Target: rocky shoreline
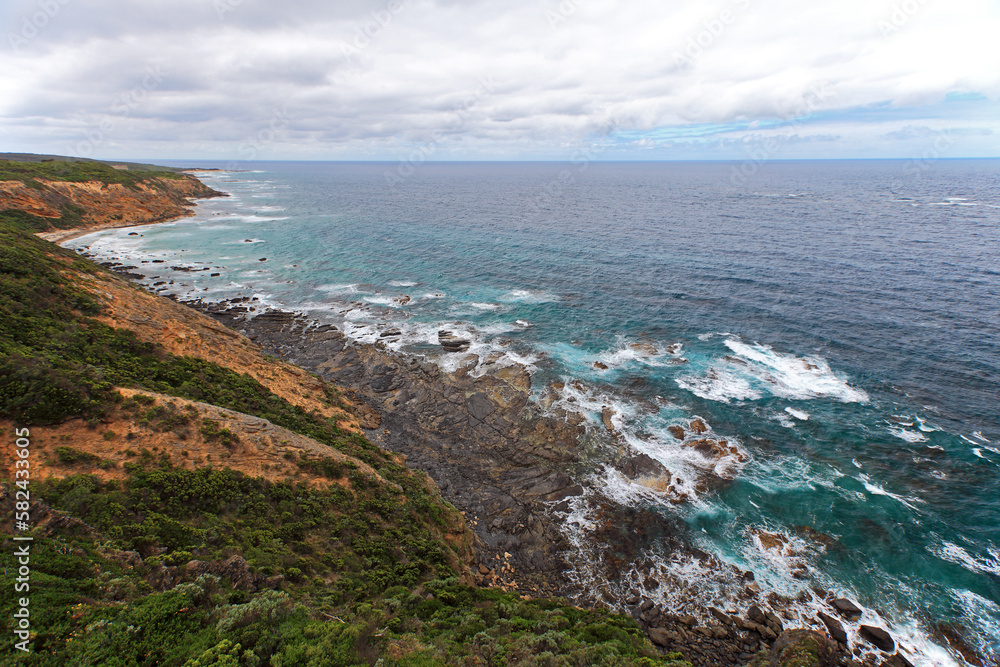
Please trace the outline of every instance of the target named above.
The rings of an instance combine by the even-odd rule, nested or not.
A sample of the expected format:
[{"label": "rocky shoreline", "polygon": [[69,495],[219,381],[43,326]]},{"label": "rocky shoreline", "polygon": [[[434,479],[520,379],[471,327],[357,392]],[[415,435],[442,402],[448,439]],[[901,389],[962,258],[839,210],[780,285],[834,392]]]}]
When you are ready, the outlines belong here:
[{"label": "rocky shoreline", "polygon": [[[431,358],[416,358],[391,351],[384,343],[358,344],[331,325],[317,323],[294,313],[262,309],[248,297],[217,303],[183,302],[255,341],[265,351],[315,373],[346,390],[359,408],[357,416],[369,439],[405,457],[409,466],[423,471],[440,487],[443,497],[462,511],[476,537],[474,571],[480,584],[516,591],[525,596],[562,596],[584,606],[602,606],[632,614],[658,647],[683,653],[696,666],[776,663],[777,656],[811,642],[820,664],[906,667],[910,663],[884,629],[860,624],[861,610],[852,602],[815,587],[792,600],[761,590],[752,574],[723,563],[687,543],[687,526],[650,508],[621,506],[600,494],[592,472],[601,465],[611,466],[627,480],[651,490],[659,503],[688,501],[680,485],[660,463],[629,448],[616,431],[614,412],[606,407],[597,425],[556,398],[562,387],[551,385],[533,402],[531,376],[523,366],[503,362],[499,355],[483,359],[468,353],[471,342],[446,329],[437,332],[438,354],[466,354],[456,371],[447,372]],[[731,478],[720,461],[741,462],[742,451],[713,434],[701,419],[669,428],[682,446],[691,448],[709,464],[696,489],[701,494]],[[673,556],[715,573],[726,595],[706,600],[683,575],[663,566]],[[977,656],[961,639],[962,629],[943,628],[935,637],[974,666],[996,664]],[[177,195],[182,215],[190,215],[188,197],[221,196],[191,177]],[[131,281],[145,281],[135,266],[104,264]],[[107,208],[97,228],[125,217],[118,208]],[[764,533],[757,536],[784,547],[783,536]],[[400,331],[383,330],[382,341],[397,340]],[[141,224],[163,219],[138,217],[126,224]],[[177,271],[208,270],[174,266]],[[91,195],[109,198],[104,189]],[[803,563],[800,578],[810,575]]]},{"label": "rocky shoreline", "polygon": [[[594,454],[596,434],[585,429],[583,415],[551,407],[544,412],[530,398],[531,378],[523,366],[484,364],[473,358],[449,374],[435,363],[395,353],[382,344],[354,343],[332,325],[317,323],[295,313],[271,310],[250,317],[245,298],[215,303],[185,302],[231,328],[243,333],[269,353],[311,371],[344,388],[361,407],[360,422],[373,442],[405,456],[408,464],[427,473],[448,500],[463,512],[476,536],[478,582],[533,596],[565,596],[583,605],[606,606],[633,615],[658,647],[683,653],[696,667],[746,665],[762,652],[772,656],[788,649],[791,636],[817,643],[824,658],[819,664],[905,667],[911,663],[884,629],[862,626],[850,634],[844,629],[857,619],[855,604],[818,589],[796,601],[763,594],[752,577],[688,546],[683,538],[685,527],[652,511],[618,506],[586,490],[582,470]],[[666,586],[685,587],[647,557],[653,547],[663,556],[673,552],[700,559],[706,567],[727,568],[726,579],[736,583],[738,603],[725,608],[669,606],[659,594]],[[583,504],[600,522],[587,533],[586,555],[570,538],[565,526],[574,508]],[[636,479],[656,473],[645,456],[633,454],[614,463]],[[444,331],[439,337],[443,352],[462,351],[463,341]],[[808,602],[827,610],[807,619],[794,611],[795,603]],[[589,580],[572,577],[581,555],[588,559]],[[700,426],[692,422],[693,435],[699,435]]]}]

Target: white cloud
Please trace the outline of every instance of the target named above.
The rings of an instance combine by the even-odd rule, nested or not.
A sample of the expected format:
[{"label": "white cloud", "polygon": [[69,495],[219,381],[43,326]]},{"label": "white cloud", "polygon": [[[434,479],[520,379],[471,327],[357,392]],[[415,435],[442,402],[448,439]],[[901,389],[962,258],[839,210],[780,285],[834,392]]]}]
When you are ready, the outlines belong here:
[{"label": "white cloud", "polygon": [[[19,0],[4,8],[0,66],[0,141],[11,150],[61,153],[89,142],[94,157],[238,157],[240,144],[270,127],[276,112],[287,112],[287,120],[259,152],[258,158],[396,158],[414,145],[435,141],[435,157],[563,157],[612,128],[649,135],[618,142],[609,157],[641,152],[643,157],[741,157],[733,146],[758,129],[732,130],[719,139],[655,139],[662,128],[789,119],[813,113],[805,126],[769,128],[789,149],[823,155],[896,155],[919,147],[919,136],[903,143],[891,134],[908,126],[975,129],[956,142],[955,154],[1000,155],[1000,49],[993,45],[1000,26],[1000,7],[986,0],[890,0],[845,0],[808,4],[786,0],[721,0],[717,2],[623,3],[606,0],[514,0],[504,3],[403,0],[275,3],[265,0]],[[977,93],[982,100],[944,104],[947,94]],[[148,86],[150,67],[162,72],[162,81]]]}]

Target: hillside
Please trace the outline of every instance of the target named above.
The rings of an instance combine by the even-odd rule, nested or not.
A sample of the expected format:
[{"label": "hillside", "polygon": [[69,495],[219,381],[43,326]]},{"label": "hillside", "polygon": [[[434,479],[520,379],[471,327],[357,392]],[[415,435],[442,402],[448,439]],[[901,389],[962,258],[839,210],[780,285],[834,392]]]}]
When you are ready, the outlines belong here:
[{"label": "hillside", "polygon": [[[0,197],[8,219],[15,220],[23,227],[41,232],[74,229],[92,229],[153,223],[190,215],[191,199],[225,195],[209,188],[192,176],[172,169],[155,170],[148,165],[110,164],[92,161],[65,161],[25,162],[0,159]],[[48,235],[49,240],[57,240],[64,232]]]},{"label": "hillside", "polygon": [[[254,342],[179,304],[148,294],[91,262],[37,237],[31,232],[144,222],[185,214],[187,198],[214,195],[193,178],[170,171],[131,171],[94,163],[0,163],[0,429],[10,444],[27,431],[28,446],[3,448],[0,533],[6,555],[31,537],[29,620],[24,654],[8,641],[0,649],[0,662],[33,665],[486,665],[684,665],[680,656],[656,649],[631,617],[474,585],[475,539],[461,513],[443,499],[434,482],[364,436],[361,427],[377,425],[377,415],[319,377],[263,353]],[[5,594],[0,609],[11,631],[22,600]],[[13,520],[27,491],[31,498],[27,532]],[[2,586],[14,591],[18,570],[4,566]]]}]

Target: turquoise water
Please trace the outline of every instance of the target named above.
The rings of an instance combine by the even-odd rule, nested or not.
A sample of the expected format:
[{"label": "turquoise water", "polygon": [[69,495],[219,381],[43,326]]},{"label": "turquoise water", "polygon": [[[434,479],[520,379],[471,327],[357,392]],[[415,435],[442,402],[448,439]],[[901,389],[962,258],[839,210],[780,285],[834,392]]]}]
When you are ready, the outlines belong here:
[{"label": "turquoise water", "polygon": [[[772,163],[743,186],[732,185],[730,164],[427,164],[395,186],[384,177],[395,165],[363,163],[265,163],[245,172],[206,175],[207,183],[234,196],[198,204],[198,216],[167,225],[100,233],[70,243],[107,259],[131,258],[160,290],[207,300],[255,295],[262,306],[292,308],[335,323],[360,341],[375,341],[385,329],[402,329],[396,348],[412,354],[431,353],[440,327],[464,332],[475,340],[471,353],[529,365],[538,397],[552,380],[567,383],[555,398],[562,405],[586,410],[596,431],[606,405],[628,445],[659,460],[675,474],[690,501],[678,506],[622,477],[598,455],[589,473],[596,489],[619,502],[647,506],[685,519],[693,542],[724,560],[754,571],[763,586],[789,594],[815,584],[855,597],[867,608],[865,619],[887,625],[929,664],[953,664],[933,643],[933,624],[952,621],[974,631],[981,651],[1000,656],[1000,343],[1000,162],[955,160],[920,170],[898,161]],[[713,466],[674,439],[666,427],[685,424],[697,415],[740,452]],[[696,479],[711,471],[730,481],[707,491],[697,489]],[[756,536],[760,530],[783,535],[787,546],[769,550]],[[168,268],[180,265],[212,271],[184,272]],[[439,361],[457,366],[457,354]]]}]

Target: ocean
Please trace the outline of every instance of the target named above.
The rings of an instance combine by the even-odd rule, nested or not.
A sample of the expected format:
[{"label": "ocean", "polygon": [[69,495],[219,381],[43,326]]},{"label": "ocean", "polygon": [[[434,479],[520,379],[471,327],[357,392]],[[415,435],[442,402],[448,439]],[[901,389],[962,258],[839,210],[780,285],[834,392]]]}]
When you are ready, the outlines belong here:
[{"label": "ocean", "polygon": [[[1000,160],[768,162],[741,178],[734,163],[428,163],[404,170],[386,163],[254,163],[201,175],[207,184],[232,196],[199,202],[196,216],[166,224],[99,232],[67,243],[98,258],[136,266],[151,288],[186,299],[257,297],[258,306],[294,310],[336,325],[358,341],[375,342],[387,329],[401,330],[390,347],[456,368],[463,354],[438,355],[437,332],[446,328],[472,340],[472,354],[530,367],[536,396],[564,407],[583,411],[597,432],[608,414],[625,444],[659,461],[675,475],[686,502],[677,504],[624,476],[598,454],[584,472],[594,490],[621,504],[649,507],[684,521],[690,541],[719,559],[753,572],[760,587],[787,595],[816,585],[855,599],[865,608],[864,621],[887,627],[924,664],[959,665],[941,646],[943,625],[964,626],[983,655],[1000,654]],[[699,418],[735,453],[711,464],[668,431]],[[711,600],[725,584],[689,564],[671,564]],[[726,482],[708,487],[696,483],[708,467]]]}]

